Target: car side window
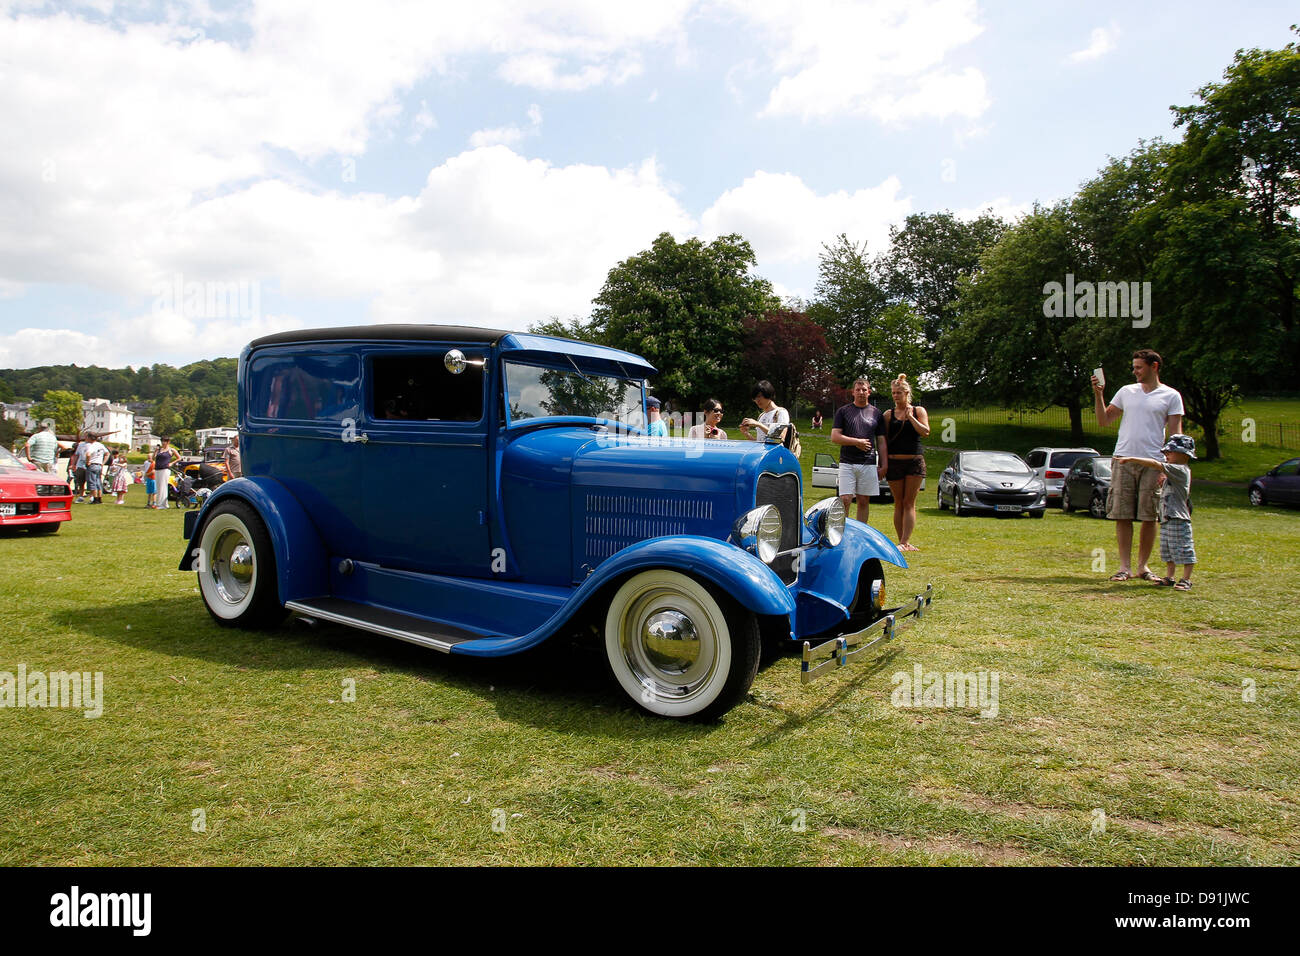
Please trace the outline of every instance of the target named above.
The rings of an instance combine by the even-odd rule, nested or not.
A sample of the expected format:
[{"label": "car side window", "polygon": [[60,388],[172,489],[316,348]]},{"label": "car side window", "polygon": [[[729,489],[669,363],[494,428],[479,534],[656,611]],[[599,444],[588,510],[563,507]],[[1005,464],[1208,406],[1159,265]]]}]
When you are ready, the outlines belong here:
[{"label": "car side window", "polygon": [[1300,475],[1300,459],[1292,459],[1282,464],[1278,469],[1278,475],[1291,477]]},{"label": "car side window", "polygon": [[304,421],[339,421],[357,415],[357,388],[359,365],[357,356],[349,354],[298,354],[273,353],[255,356],[250,363],[248,375],[249,416],[253,418]]},{"label": "car side window", "polygon": [[484,364],[469,364],[457,375],[446,368],[442,354],[402,355],[376,355],[371,358],[370,382],[371,418],[377,420],[476,422],[482,418]]},{"label": "car side window", "polygon": [[1046,462],[1046,452],[1040,451],[1035,451],[1030,453],[1027,459],[1028,465],[1032,468],[1038,468],[1044,466]]}]

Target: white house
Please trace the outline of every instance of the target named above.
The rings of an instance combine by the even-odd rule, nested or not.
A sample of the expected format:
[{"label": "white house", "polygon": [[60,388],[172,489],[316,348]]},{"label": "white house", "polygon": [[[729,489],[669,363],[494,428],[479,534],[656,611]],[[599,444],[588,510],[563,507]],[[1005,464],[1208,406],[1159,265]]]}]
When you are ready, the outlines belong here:
[{"label": "white house", "polygon": [[213,445],[222,446],[230,444],[231,439],[238,436],[238,429],[230,427],[215,427],[217,428],[201,429],[195,431],[195,440],[200,449]]},{"label": "white house", "polygon": [[106,442],[133,445],[134,437],[134,413],[123,405],[115,404],[106,399],[93,398],[82,402],[84,430],[98,433]]}]

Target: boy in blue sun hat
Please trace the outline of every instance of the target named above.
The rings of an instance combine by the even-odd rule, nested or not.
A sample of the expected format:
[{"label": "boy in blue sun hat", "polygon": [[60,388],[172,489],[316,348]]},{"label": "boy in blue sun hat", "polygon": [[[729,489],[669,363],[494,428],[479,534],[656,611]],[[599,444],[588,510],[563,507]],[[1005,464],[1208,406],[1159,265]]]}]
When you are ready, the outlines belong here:
[{"label": "boy in blue sun hat", "polygon": [[[1115,458],[1115,462],[1127,461],[1144,467],[1162,470],[1166,477],[1161,493],[1160,516],[1160,543],[1161,557],[1166,563],[1166,576],[1157,582],[1158,586],[1171,587],[1179,591],[1189,591],[1191,587],[1191,576],[1196,560],[1193,541],[1189,500],[1191,474],[1189,461],[1196,458],[1194,438],[1185,434],[1176,434],[1169,437],[1162,449],[1166,459],[1163,463],[1154,459],[1134,458]],[[1174,575],[1177,564],[1184,566],[1181,579],[1175,581]]]}]

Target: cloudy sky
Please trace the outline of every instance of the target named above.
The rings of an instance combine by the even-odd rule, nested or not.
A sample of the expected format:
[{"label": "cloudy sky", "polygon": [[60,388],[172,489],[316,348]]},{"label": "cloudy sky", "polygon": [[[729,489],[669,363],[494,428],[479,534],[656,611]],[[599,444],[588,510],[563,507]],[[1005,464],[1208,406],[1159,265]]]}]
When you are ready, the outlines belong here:
[{"label": "cloudy sky", "polygon": [[1168,106],[1193,102],[1192,90],[1219,78],[1237,48],[1285,46],[1296,11],[1290,3],[1171,3],[768,0],[416,0],[124,3],[0,2],[0,367],[64,364],[137,365],[231,355],[256,335],[287,328],[396,321],[521,328],[540,319],[586,316],[609,268],[667,231],[682,239],[740,232],[758,252],[759,270],[785,295],[811,297],[821,245],[842,232],[881,249],[892,225],[911,212],[992,208],[1007,216],[1068,195],[1112,155],[1127,153],[1142,137],[1171,136]]}]

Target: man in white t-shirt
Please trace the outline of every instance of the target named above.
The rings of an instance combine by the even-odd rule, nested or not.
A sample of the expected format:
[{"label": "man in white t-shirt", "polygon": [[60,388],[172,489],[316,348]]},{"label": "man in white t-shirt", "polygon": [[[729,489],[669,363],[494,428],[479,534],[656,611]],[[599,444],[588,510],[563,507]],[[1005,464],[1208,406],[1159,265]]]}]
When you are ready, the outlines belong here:
[{"label": "man in white t-shirt", "polygon": [[102,504],[103,478],[104,467],[108,454],[106,447],[100,442],[98,434],[90,433],[84,449],[87,486],[90,496],[90,504]]},{"label": "man in white t-shirt", "polygon": [[[1113,453],[1115,457],[1163,460],[1166,429],[1170,435],[1181,433],[1184,408],[1180,392],[1160,382],[1161,356],[1149,348],[1133,353],[1132,370],[1136,383],[1120,388],[1109,405],[1105,404],[1101,385],[1096,376],[1092,377],[1097,422],[1102,428],[1120,420],[1119,434]],[[1140,522],[1137,578],[1156,582],[1160,578],[1149,569],[1147,563],[1154,546],[1160,494],[1160,472],[1127,461],[1113,467],[1107,503],[1107,516],[1115,521],[1120,568],[1110,579],[1124,582],[1135,576],[1131,570],[1133,520]]]},{"label": "man in white t-shirt", "polygon": [[775,403],[775,390],[769,381],[763,380],[756,383],[753,388],[751,398],[760,410],[759,419],[745,418],[740,424],[740,429],[747,439],[763,442],[773,425],[788,423],[790,419],[787,411]]}]

